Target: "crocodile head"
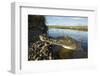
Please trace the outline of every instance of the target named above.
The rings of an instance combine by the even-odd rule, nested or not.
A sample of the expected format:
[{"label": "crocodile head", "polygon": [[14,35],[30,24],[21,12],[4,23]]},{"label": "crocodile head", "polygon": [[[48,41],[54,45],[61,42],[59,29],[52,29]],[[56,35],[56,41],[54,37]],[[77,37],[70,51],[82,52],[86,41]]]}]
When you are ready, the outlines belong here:
[{"label": "crocodile head", "polygon": [[43,41],[47,40],[48,39],[46,35],[44,34],[40,35],[39,36],[40,40]]}]

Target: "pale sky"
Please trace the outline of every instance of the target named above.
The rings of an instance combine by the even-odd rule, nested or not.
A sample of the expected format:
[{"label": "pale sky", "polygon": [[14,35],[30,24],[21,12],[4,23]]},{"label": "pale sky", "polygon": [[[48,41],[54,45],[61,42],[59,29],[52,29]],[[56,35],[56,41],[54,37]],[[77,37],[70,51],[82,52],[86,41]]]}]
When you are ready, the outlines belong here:
[{"label": "pale sky", "polygon": [[83,25],[87,26],[88,24],[88,18],[86,17],[82,17],[68,16],[45,16],[46,18],[46,24],[49,25],[55,25],[68,26],[79,26],[77,25],[81,26],[85,26]]}]

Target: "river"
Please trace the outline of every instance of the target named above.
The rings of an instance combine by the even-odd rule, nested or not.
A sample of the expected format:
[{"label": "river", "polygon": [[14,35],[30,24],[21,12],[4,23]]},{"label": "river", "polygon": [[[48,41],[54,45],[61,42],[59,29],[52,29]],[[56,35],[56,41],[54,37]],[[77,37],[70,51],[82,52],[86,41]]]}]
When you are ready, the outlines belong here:
[{"label": "river", "polygon": [[[48,30],[48,35],[55,38],[58,37],[64,37],[68,36],[71,37],[80,43],[82,48],[83,49],[81,53],[83,53],[81,54],[85,53],[84,57],[87,57],[88,49],[88,32],[86,31],[73,30],[67,29],[57,29],[53,28]],[[79,54],[80,54],[80,53],[79,52]]]}]

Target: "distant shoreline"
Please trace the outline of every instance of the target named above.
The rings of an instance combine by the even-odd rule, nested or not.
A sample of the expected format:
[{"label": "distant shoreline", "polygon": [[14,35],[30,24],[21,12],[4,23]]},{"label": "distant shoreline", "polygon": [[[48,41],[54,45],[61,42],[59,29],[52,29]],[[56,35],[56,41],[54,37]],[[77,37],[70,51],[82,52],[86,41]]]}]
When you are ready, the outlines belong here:
[{"label": "distant shoreline", "polygon": [[48,26],[48,28],[52,28],[61,29],[69,29],[82,31],[88,31],[88,26],[59,26],[55,25],[57,26]]}]

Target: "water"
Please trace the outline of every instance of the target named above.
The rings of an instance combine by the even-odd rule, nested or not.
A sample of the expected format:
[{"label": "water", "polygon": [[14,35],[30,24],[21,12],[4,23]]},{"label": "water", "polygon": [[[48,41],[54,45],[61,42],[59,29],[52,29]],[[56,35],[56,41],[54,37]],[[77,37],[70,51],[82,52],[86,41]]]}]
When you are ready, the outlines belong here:
[{"label": "water", "polygon": [[86,42],[87,42],[88,37],[88,33],[84,31],[80,31],[67,29],[49,29],[48,32],[49,36],[56,37],[62,37],[66,36],[64,37],[69,36],[78,41],[83,42],[81,41]]},{"label": "water", "polygon": [[48,31],[48,35],[52,37],[56,37],[54,38],[59,37],[64,37],[68,36],[71,37],[80,43],[83,50],[84,51],[87,53],[88,49],[88,32],[84,31],[75,30],[65,29],[56,29],[52,28],[54,29],[49,29]]}]

